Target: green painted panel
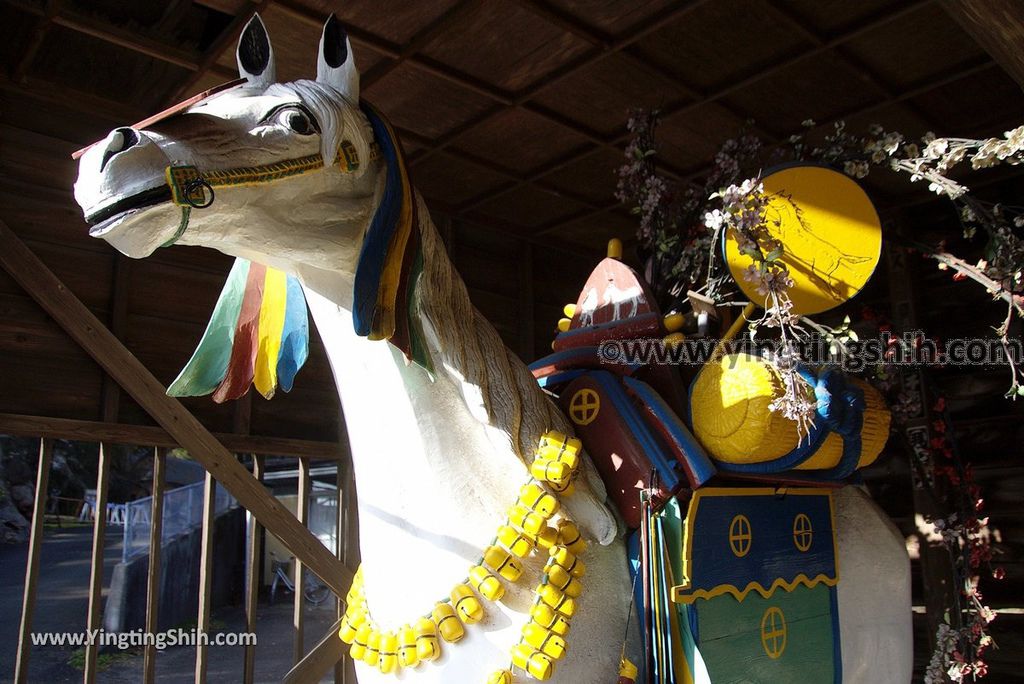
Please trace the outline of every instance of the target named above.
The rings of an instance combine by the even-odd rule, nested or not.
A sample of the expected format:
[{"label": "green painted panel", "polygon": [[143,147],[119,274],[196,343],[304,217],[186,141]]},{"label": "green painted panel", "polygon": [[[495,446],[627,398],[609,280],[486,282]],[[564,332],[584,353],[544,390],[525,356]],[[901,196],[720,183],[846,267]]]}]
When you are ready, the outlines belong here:
[{"label": "green painted panel", "polygon": [[788,593],[778,589],[768,600],[751,591],[742,602],[727,594],[707,600],[696,600],[699,629],[699,648],[714,684],[774,684],[782,682],[798,682],[802,684],[832,684],[834,680],[833,663],[833,634],[829,586],[819,585],[810,589],[801,586]]}]

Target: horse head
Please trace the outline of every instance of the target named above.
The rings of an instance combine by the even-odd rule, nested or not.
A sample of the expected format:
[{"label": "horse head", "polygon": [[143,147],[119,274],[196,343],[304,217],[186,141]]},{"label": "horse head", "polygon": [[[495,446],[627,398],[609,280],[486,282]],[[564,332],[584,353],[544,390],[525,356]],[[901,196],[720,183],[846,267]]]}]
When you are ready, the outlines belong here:
[{"label": "horse head", "polygon": [[372,156],[373,131],[359,100],[359,76],[346,32],[332,14],[325,24],[320,43],[316,80],[276,83],[274,54],[263,21],[255,15],[243,31],[236,51],[241,80],[133,126],[116,128],[82,154],[74,193],[91,227],[90,234],[104,239],[130,257],[143,258],[162,246],[175,243],[205,246],[288,270],[301,263],[335,270],[353,268],[377,191],[380,164]]}]

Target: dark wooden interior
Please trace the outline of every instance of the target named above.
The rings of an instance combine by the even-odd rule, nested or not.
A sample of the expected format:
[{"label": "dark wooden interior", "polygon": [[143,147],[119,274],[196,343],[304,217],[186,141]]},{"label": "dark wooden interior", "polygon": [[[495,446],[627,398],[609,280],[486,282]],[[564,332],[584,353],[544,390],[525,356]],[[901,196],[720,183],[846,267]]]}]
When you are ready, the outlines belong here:
[{"label": "dark wooden interior", "polygon": [[[348,26],[362,75],[362,94],[391,118],[409,155],[413,181],[426,198],[476,304],[512,348],[529,360],[547,351],[562,304],[572,300],[610,237],[632,238],[636,219],[613,196],[628,134],[625,125],[630,107],[658,107],[663,173],[683,184],[702,180],[719,145],[745,124],[769,143],[784,141],[811,118],[824,127],[840,117],[859,132],[876,122],[914,138],[928,131],[958,137],[993,136],[1024,122],[1024,67],[1019,48],[1024,29],[1024,6],[1013,0],[636,0],[418,0],[414,2],[295,0],[1,0],[0,10],[0,218],[163,383],[170,383],[189,356],[211,312],[231,259],[210,251],[172,246],[141,262],[128,259],[90,237],[70,192],[76,173],[71,151],[196,92],[236,77],[234,42],[253,11],[260,11],[272,37],[281,80],[313,76],[320,27],[331,10]],[[948,398],[961,453],[975,467],[998,538],[995,548],[1008,579],[981,585],[991,606],[1010,610],[993,624],[992,682],[1024,681],[1020,668],[1024,575],[1022,405],[1002,399],[1009,377],[1004,368],[947,368],[932,373],[935,390]],[[0,270],[0,415],[0,432],[13,431],[12,414],[101,423],[153,425],[153,421],[6,273]],[[215,433],[299,440],[327,453],[341,440],[338,402],[322,346],[317,338],[293,392],[268,402],[259,397],[219,406],[204,398],[183,403]],[[956,283],[922,259],[909,260],[919,324],[941,338],[990,336],[1006,312],[971,283]],[[864,179],[889,231],[928,241],[960,234],[950,205],[885,171]],[[879,464],[866,474],[874,492],[905,533],[915,531],[906,454],[893,443]],[[978,172],[966,181],[987,199],[1019,205],[1024,176],[1012,168]],[[853,305],[887,310],[892,296],[889,276],[882,267]],[[962,254],[977,257],[983,245],[953,241]],[[916,660],[927,659],[922,630]]]}]

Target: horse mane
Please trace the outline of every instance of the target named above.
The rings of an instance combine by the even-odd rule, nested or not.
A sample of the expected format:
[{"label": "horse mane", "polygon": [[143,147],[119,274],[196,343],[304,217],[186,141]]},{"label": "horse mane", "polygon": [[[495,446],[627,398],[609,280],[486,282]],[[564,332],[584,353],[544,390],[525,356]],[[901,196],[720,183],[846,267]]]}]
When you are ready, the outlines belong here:
[{"label": "horse mane", "polygon": [[455,269],[422,201],[417,197],[420,207],[419,213],[424,266],[417,289],[418,307],[436,341],[432,348],[437,372],[446,372],[463,387],[464,398],[477,419],[501,430],[509,436],[509,446],[524,464],[529,465],[536,444],[543,432],[554,429],[571,434],[572,430],[563,416],[546,397],[522,361],[507,348],[494,328],[471,303],[465,284]]}]

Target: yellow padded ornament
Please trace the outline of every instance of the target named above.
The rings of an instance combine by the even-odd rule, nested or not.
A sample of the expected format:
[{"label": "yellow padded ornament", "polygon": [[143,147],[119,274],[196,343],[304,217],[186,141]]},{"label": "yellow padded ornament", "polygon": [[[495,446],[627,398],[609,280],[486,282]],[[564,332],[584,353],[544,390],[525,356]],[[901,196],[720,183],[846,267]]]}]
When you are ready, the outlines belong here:
[{"label": "yellow padded ornament", "polygon": [[[774,400],[783,395],[784,389],[777,370],[761,358],[748,354],[732,354],[705,366],[697,377],[692,388],[691,413],[695,436],[713,458],[727,463],[746,464],[775,460],[787,454],[797,447],[800,438],[796,423],[768,407]],[[868,465],[877,459],[889,435],[890,414],[876,389],[854,377],[847,380],[864,391],[865,407],[861,432],[861,452],[858,468]],[[803,470],[832,468],[838,464],[843,452],[843,441],[837,434],[829,434],[815,453],[797,468]],[[813,390],[807,385],[807,398],[815,402]]]}]

